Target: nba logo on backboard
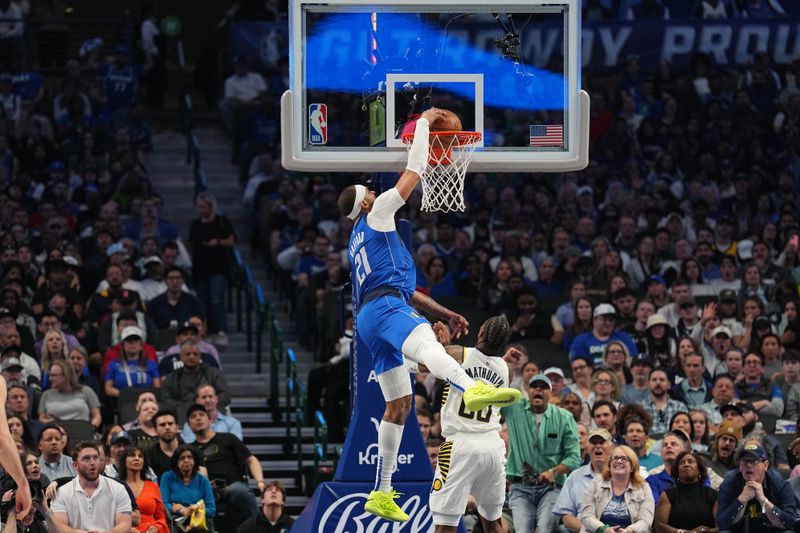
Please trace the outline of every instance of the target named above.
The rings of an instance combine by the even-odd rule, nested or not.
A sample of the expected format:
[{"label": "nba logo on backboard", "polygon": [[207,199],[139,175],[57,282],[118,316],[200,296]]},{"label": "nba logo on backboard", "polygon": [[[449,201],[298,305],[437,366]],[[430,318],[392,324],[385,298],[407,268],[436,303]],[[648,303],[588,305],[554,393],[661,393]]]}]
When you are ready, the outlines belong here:
[{"label": "nba logo on backboard", "polygon": [[309,144],[314,145],[325,145],[327,142],[327,104],[315,104],[309,104]]}]

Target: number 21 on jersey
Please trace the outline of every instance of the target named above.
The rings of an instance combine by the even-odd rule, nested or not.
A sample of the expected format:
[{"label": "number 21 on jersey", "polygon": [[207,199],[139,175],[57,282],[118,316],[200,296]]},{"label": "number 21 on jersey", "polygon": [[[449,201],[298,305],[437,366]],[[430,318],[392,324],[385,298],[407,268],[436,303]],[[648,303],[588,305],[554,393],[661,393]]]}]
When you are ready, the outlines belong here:
[{"label": "number 21 on jersey", "polygon": [[362,247],[354,257],[353,261],[354,261],[356,279],[359,285],[362,285],[367,275],[371,273],[371,268],[367,257],[366,248]]}]

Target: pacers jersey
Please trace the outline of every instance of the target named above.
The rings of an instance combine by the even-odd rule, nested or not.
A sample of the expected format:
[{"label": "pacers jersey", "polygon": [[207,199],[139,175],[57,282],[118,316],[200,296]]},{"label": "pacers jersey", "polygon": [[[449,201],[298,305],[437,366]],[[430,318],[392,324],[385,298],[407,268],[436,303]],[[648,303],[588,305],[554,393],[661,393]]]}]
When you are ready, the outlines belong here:
[{"label": "pacers jersey", "polygon": [[396,189],[391,189],[378,197],[373,205],[373,212],[358,218],[351,234],[348,252],[351,265],[351,278],[353,290],[353,308],[356,313],[361,306],[364,296],[371,291],[383,286],[394,288],[400,292],[405,301],[409,301],[416,287],[416,274],[414,262],[410,252],[391,222],[385,227],[391,231],[380,231],[371,227],[368,222],[372,213],[385,224],[398,208],[403,205],[403,201]]},{"label": "pacers jersey", "polygon": [[[501,428],[500,421],[500,406],[491,406],[477,412],[467,410],[460,391],[446,383],[442,398],[441,417],[442,436],[449,439],[456,434],[499,432]],[[475,348],[464,348],[462,367],[470,377],[496,387],[509,387],[509,375],[507,363],[500,356],[486,356],[479,350]]]}]

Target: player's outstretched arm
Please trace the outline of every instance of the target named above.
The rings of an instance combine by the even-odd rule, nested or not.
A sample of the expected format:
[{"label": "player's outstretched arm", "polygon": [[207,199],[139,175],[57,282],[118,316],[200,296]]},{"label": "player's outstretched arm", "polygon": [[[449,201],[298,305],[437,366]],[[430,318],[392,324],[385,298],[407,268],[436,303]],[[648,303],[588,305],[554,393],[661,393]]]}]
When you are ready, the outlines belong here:
[{"label": "player's outstretched arm", "polygon": [[413,191],[426,167],[429,155],[429,137],[430,125],[440,118],[444,116],[442,110],[435,108],[430,108],[424,111],[416,123],[414,139],[409,154],[407,167],[396,184],[396,188],[404,200],[407,200]]},{"label": "player's outstretched arm", "polygon": [[431,298],[415,290],[411,298],[410,305],[422,313],[433,317],[437,319],[447,320],[452,332],[452,337],[456,339],[469,333],[467,320],[461,315],[439,304]]}]

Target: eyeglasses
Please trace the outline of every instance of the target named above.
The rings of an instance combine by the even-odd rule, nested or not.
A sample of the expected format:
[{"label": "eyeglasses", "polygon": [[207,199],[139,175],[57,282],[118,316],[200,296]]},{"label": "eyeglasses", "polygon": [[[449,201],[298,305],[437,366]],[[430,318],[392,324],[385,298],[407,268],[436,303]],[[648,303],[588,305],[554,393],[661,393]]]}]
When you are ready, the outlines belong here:
[{"label": "eyeglasses", "polygon": [[611,456],[609,460],[610,460],[610,463],[620,462],[624,463],[628,463],[631,461],[629,457],[625,456]]},{"label": "eyeglasses", "polygon": [[601,384],[610,385],[614,383],[609,379],[597,379],[593,381],[596,384]]},{"label": "eyeglasses", "polygon": [[753,458],[743,458],[739,460],[739,464],[741,465],[750,466],[754,466],[762,462],[762,460]]},{"label": "eyeglasses", "polygon": [[757,360],[747,360],[749,361],[745,361],[744,364],[746,366],[760,366],[761,364],[761,362]]}]

